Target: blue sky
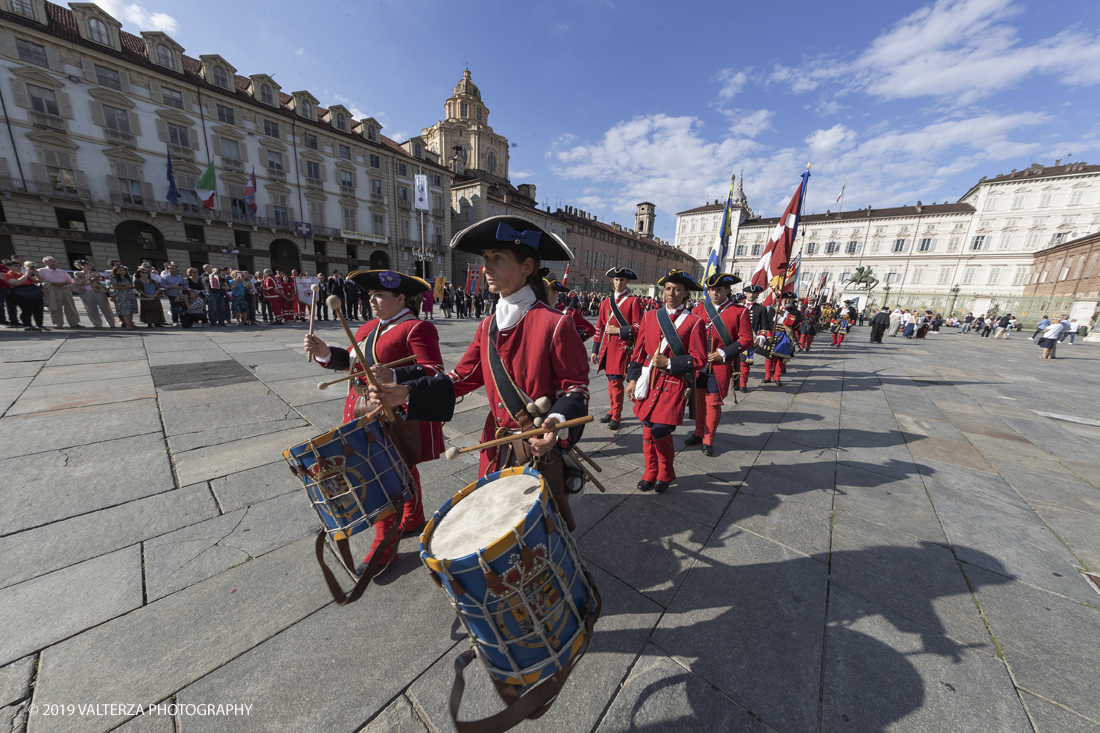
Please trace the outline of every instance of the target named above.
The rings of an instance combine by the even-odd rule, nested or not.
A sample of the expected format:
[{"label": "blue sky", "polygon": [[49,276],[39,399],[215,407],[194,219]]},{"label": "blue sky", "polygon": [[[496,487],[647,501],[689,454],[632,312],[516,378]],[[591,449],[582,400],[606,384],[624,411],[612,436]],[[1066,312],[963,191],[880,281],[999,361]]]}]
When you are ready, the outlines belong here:
[{"label": "blue sky", "polygon": [[287,92],[306,88],[325,104],[342,103],[355,112],[378,117],[387,135],[402,140],[440,119],[445,101],[467,62],[489,110],[492,128],[512,140],[512,183],[535,182],[541,203],[575,205],[606,219],[632,225],[634,204],[646,199],[658,205],[657,236],[672,239],[675,212],[725,196],[731,174],[744,169],[748,202],[763,217],[779,214],[807,161],[813,161],[807,211],[832,209],[847,175],[844,209],[955,200],[980,178],[1059,158],[1100,163],[1100,1],[940,0],[936,2],[749,3],[735,2],[664,3],[558,0],[552,3],[343,2],[303,5],[275,0],[263,4],[193,1],[185,6],[160,0],[100,0],[130,32],[154,28],[169,31],[191,56],[219,52],[243,74],[270,73]]}]

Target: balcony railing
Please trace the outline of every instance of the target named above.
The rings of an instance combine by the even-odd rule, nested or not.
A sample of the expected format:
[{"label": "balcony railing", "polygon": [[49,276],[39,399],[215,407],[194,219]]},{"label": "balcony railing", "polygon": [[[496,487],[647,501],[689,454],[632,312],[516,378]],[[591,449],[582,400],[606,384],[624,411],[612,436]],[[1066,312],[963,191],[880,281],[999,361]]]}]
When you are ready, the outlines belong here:
[{"label": "balcony railing", "polygon": [[383,194],[375,192],[370,193],[370,202],[380,204],[384,203],[384,198]]},{"label": "balcony railing", "polygon": [[271,168],[267,168],[267,177],[271,180],[282,182],[286,182],[286,175],[285,171],[279,169]]},{"label": "balcony railing", "polygon": [[117,145],[131,147],[136,147],[136,139],[134,135],[126,131],[117,130],[113,128],[105,127],[105,137],[108,142]]},{"label": "balcony railing", "polygon": [[440,207],[433,207],[432,212],[432,216],[438,218],[442,218],[444,214],[444,209]]},{"label": "balcony railing", "polygon": [[110,196],[112,205],[121,208],[131,208],[145,210],[155,210],[157,202],[149,199],[143,195],[134,194],[124,191],[111,191]]},{"label": "balcony railing", "polygon": [[194,153],[191,147],[174,144],[169,144],[169,151],[176,160],[194,161]]},{"label": "balcony railing", "polygon": [[[0,176],[0,192],[9,193],[23,193],[53,198],[82,201],[86,202],[91,200],[90,191],[84,186],[58,182],[57,184],[27,179],[25,188],[22,179],[9,176]],[[78,172],[72,172],[72,180],[82,180],[75,174]]]},{"label": "balcony railing", "polygon": [[398,208],[405,210],[411,210],[412,206],[412,200],[406,200],[398,199]]},{"label": "balcony railing", "polygon": [[342,184],[340,186],[340,191],[342,196],[350,198],[355,198],[356,194],[356,187]]},{"label": "balcony railing", "polygon": [[45,129],[63,132],[66,130],[64,120],[59,116],[35,111],[31,111],[31,121],[34,126]]},{"label": "balcony railing", "polygon": [[161,213],[183,216],[188,216],[201,218],[205,218],[207,210],[200,205],[182,203],[174,205],[165,201],[156,201],[156,210]]},{"label": "balcony railing", "polygon": [[322,180],[318,178],[306,177],[307,187],[314,190],[323,190],[324,186]]},{"label": "balcony railing", "polygon": [[229,158],[222,156],[222,167],[226,170],[230,170],[243,173],[244,169],[243,161],[233,158]]}]

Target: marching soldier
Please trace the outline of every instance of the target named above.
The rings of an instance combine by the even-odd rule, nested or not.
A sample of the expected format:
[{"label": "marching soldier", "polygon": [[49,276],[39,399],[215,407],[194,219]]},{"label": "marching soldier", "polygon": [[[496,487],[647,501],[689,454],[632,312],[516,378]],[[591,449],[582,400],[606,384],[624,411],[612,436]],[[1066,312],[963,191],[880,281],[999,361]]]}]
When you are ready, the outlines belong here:
[{"label": "marching soldier", "polygon": [[641,300],[629,294],[628,283],[637,279],[636,272],[626,268],[612,268],[605,273],[612,281],[614,291],[600,306],[591,360],[597,367],[597,371],[604,370],[607,378],[610,403],[609,411],[599,422],[609,424],[610,430],[618,430],[620,426],[624,392],[623,381],[634,344],[636,335],[642,321],[643,307]]},{"label": "marching soldier", "polygon": [[[750,283],[743,288],[744,298],[744,306],[749,312],[750,323],[754,336],[767,327],[768,308],[756,302],[764,287]],[[740,354],[740,389],[742,393],[748,393],[747,386],[750,368],[754,361],[754,344]]]},{"label": "marching soldier", "polygon": [[695,392],[696,406],[695,431],[684,440],[687,447],[703,443],[702,452],[709,457],[713,455],[714,438],[720,421],[723,402],[729,392],[731,380],[739,364],[741,353],[751,347],[754,337],[749,309],[735,303],[731,297],[731,287],[740,281],[740,277],[727,273],[716,273],[706,280],[710,298],[703,300],[692,313],[706,324],[706,338],[707,366],[698,376]]},{"label": "marching soldier", "polygon": [[665,491],[676,477],[673,465],[675,455],[672,436],[675,427],[682,424],[686,398],[693,398],[690,393],[696,375],[707,362],[705,327],[702,320],[687,311],[685,305],[689,292],[703,290],[691,276],[680,270],[672,270],[657,283],[664,288],[664,306],[644,314],[627,372],[626,388],[634,400],[634,414],[642,421],[645,470],[637,486],[640,491]]},{"label": "marching soldier", "polygon": [[796,295],[788,291],[780,294],[780,305],[768,309],[769,326],[766,331],[771,340],[771,354],[766,357],[764,383],[774,382],[776,386],[781,387],[781,377],[786,371],[786,362],[791,358],[793,349],[793,335],[798,332],[802,317],[795,305]]}]

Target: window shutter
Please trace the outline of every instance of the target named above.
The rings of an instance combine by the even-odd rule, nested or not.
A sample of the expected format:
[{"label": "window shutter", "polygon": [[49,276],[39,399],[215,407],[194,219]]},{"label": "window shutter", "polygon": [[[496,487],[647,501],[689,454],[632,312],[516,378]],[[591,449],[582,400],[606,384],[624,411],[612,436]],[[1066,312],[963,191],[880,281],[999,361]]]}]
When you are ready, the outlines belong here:
[{"label": "window shutter", "polygon": [[74,174],[78,190],[79,191],[88,191],[86,176],[84,172],[80,170],[74,170]]},{"label": "window shutter", "polygon": [[212,147],[214,154],[218,155],[222,155],[222,151],[221,140],[220,136],[214,135],[212,139]]},{"label": "window shutter", "polygon": [[182,94],[184,105],[185,110],[189,112],[195,111],[195,107],[192,96],[189,92],[184,91]]},{"label": "window shutter", "polygon": [[246,144],[244,140],[241,140],[238,145],[240,157],[241,161],[246,163],[248,160]]},{"label": "window shutter", "polygon": [[111,197],[113,203],[117,204],[121,203],[121,188],[118,177],[110,175],[106,177]]},{"label": "window shutter", "polygon": [[286,153],[280,153],[281,158],[284,172],[289,172],[289,159]]},{"label": "window shutter", "polygon": [[154,207],[155,198],[153,188],[151,183],[143,181],[141,185],[145,206],[150,207]]},{"label": "window shutter", "polygon": [[54,71],[61,72],[63,68],[59,51],[57,49],[50,47],[46,47],[45,49],[49,68]]},{"label": "window shutter", "polygon": [[155,120],[158,138],[162,142],[169,143],[169,136],[166,122],[159,118]]},{"label": "window shutter", "polygon": [[135,112],[129,112],[128,115],[130,122],[131,133],[136,136],[140,136],[141,132],[139,115]]},{"label": "window shutter", "polygon": [[106,127],[104,112],[101,103],[91,99],[90,103],[91,113],[94,124],[102,127]]},{"label": "window shutter", "polygon": [[60,113],[63,118],[74,119],[73,112],[69,95],[63,92],[56,92]]},{"label": "window shutter", "polygon": [[287,211],[288,221],[292,222],[296,221],[295,214],[293,207],[286,207]]},{"label": "window shutter", "polygon": [[194,150],[198,151],[199,147],[199,139],[198,134],[196,130],[192,128],[193,129],[189,129],[189,136],[191,143],[190,147]]},{"label": "window shutter", "polygon": [[265,213],[266,217],[270,220],[274,220],[274,209],[273,204],[269,203],[265,205]]},{"label": "window shutter", "polygon": [[85,76],[89,82],[96,83],[96,77],[94,65],[90,59],[82,58],[81,61]]},{"label": "window shutter", "polygon": [[128,94],[131,92],[128,72],[124,70],[119,70],[120,84],[122,92]]},{"label": "window shutter", "polygon": [[11,84],[16,106],[27,109],[31,108],[29,96],[27,92],[25,82],[16,78],[11,78]]},{"label": "window shutter", "polygon": [[48,185],[48,178],[45,166],[39,163],[31,163],[32,175],[34,180],[41,184]]},{"label": "window shutter", "polygon": [[8,33],[0,33],[0,52],[5,56],[12,58],[17,58],[18,56],[15,40],[13,35]]},{"label": "window shutter", "polygon": [[351,176],[352,186],[357,188],[357,173],[356,171],[352,171]]},{"label": "window shutter", "polygon": [[161,85],[154,80],[150,80],[150,88],[152,99],[157,102],[163,102],[161,90]]},{"label": "window shutter", "polygon": [[323,163],[319,165],[320,181],[327,181],[326,172],[326,168]]}]

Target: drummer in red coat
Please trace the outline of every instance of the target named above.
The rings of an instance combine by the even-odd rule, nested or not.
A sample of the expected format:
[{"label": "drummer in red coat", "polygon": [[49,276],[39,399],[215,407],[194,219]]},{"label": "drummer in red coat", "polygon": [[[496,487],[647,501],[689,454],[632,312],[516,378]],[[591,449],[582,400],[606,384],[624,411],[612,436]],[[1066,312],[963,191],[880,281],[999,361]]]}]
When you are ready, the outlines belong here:
[{"label": "drummer in red coat", "polygon": [[[583,344],[572,319],[546,304],[541,260],[572,260],[572,252],[558,236],[521,217],[498,216],[486,219],[458,233],[451,242],[452,249],[482,255],[489,291],[500,296],[493,315],[481,321],[473,341],[456,367],[445,376],[399,375],[398,383],[369,388],[372,401],[379,405],[383,395],[389,404],[407,402],[410,419],[450,421],[457,399],[483,386],[490,404],[481,439],[487,441],[531,428],[537,415],[530,412],[527,405],[544,397],[552,403],[542,425],[548,426],[587,415],[589,369]],[[567,433],[549,433],[480,452],[480,476],[530,461],[546,480],[564,522],[571,531],[576,526],[565,497],[567,472],[561,453],[581,437],[579,427]]]},{"label": "drummer in red coat", "polygon": [[[431,285],[419,278],[385,270],[348,273],[348,277],[369,294],[375,318],[358,327],[355,337],[376,378],[382,382],[392,382],[404,375],[438,375],[444,373],[436,328],[433,324],[419,319],[420,294],[428,290]],[[330,369],[362,374],[363,367],[346,348],[328,345],[315,336],[305,335],[304,346],[318,364]],[[425,521],[419,472],[415,464],[408,467],[415,481],[417,493],[414,500],[406,503],[400,521],[401,531],[406,535],[419,532]],[[442,423],[420,421],[421,463],[437,459],[444,450]],[[356,401],[366,392],[360,379],[350,380],[343,416],[345,423],[355,419]],[[376,523],[376,537],[370,553],[377,549],[398,518]],[[381,365],[414,355],[418,358],[414,364],[388,369]],[[388,565],[396,552],[395,543],[383,551],[389,553],[381,560]]]},{"label": "drummer in red coat", "polygon": [[634,414],[642,421],[645,470],[637,487],[642,491],[664,492],[675,478],[673,466],[674,454],[672,434],[675,427],[682,424],[686,395],[695,376],[707,362],[705,327],[702,320],[688,312],[685,305],[689,292],[703,290],[690,275],[680,270],[672,270],[658,282],[664,289],[664,307],[645,313],[627,371],[625,388],[634,398]]},{"label": "drummer in red coat", "polygon": [[738,368],[741,352],[750,348],[753,342],[750,310],[731,299],[731,288],[742,279],[729,273],[716,273],[706,280],[709,300],[704,299],[692,312],[706,324],[706,336],[707,368],[699,374],[695,392],[696,404],[695,431],[684,440],[687,447],[703,443],[702,453],[713,457],[714,438],[720,421],[723,403],[729,392],[731,380]]},{"label": "drummer in red coat", "polygon": [[583,342],[595,334],[596,328],[583,317],[578,309],[576,296],[569,297],[570,289],[556,280],[543,278],[548,291],[548,304],[553,303],[553,307],[568,316],[572,319]]},{"label": "drummer in red coat", "polygon": [[637,279],[636,273],[628,268],[611,268],[606,274],[613,284],[613,293],[601,303],[596,328],[591,360],[597,367],[597,371],[604,370],[607,378],[610,402],[609,413],[600,419],[600,423],[608,423],[611,430],[618,430],[620,426],[624,392],[623,381],[643,315],[643,304],[640,298],[630,295],[627,283]]}]

